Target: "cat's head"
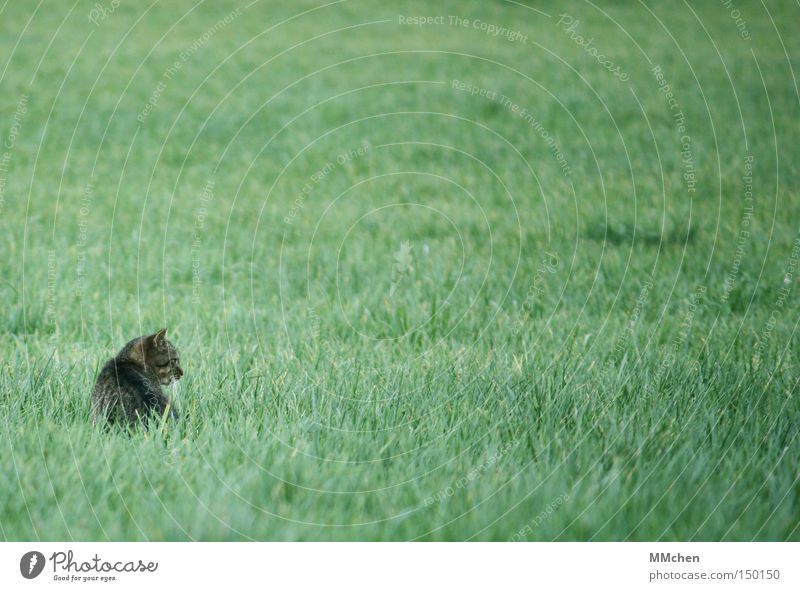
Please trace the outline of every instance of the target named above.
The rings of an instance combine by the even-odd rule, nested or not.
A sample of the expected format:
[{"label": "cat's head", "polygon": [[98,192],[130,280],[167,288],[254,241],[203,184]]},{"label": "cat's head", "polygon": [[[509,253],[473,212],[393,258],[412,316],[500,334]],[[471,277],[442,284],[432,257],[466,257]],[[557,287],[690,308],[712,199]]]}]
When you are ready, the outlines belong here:
[{"label": "cat's head", "polygon": [[162,329],[150,335],[137,338],[132,341],[121,351],[120,356],[130,359],[144,366],[150,374],[156,376],[162,385],[169,385],[180,379],[184,373],[180,365],[180,358],[177,350],[171,342],[166,339],[166,329]]}]

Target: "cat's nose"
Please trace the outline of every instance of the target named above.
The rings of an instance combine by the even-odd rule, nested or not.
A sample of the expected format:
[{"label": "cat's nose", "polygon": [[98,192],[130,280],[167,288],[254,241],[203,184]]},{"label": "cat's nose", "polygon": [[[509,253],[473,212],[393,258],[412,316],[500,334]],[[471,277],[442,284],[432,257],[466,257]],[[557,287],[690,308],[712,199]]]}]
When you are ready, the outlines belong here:
[{"label": "cat's nose", "polygon": [[184,373],[182,369],[183,368],[178,367],[177,369],[178,377],[182,377]]}]

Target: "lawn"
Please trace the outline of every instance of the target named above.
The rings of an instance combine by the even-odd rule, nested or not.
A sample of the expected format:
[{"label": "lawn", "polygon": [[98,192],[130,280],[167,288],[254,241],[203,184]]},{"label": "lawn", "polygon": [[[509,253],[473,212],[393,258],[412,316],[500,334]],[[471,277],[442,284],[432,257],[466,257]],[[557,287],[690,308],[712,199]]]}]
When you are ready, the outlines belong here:
[{"label": "lawn", "polygon": [[[454,1],[138,2],[3,2],[0,18],[0,540],[800,540],[800,365],[797,330],[800,286],[800,120],[798,6],[785,2],[569,2]],[[186,375],[173,390],[181,420],[129,433],[92,425],[89,398],[98,368],[130,339],[163,327],[180,351]]]}]

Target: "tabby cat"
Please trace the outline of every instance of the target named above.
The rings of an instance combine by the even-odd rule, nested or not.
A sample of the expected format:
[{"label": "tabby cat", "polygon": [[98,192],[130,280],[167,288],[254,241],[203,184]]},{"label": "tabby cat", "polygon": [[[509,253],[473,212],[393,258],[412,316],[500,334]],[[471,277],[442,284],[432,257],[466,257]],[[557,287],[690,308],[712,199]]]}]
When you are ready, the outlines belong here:
[{"label": "tabby cat", "polygon": [[115,358],[109,360],[98,374],[92,398],[92,420],[131,427],[140,422],[147,424],[147,419],[153,415],[163,416],[169,407],[171,418],[176,419],[177,415],[170,399],[164,395],[162,387],[173,383],[181,378],[183,374],[177,349],[165,337],[166,329],[162,329],[152,335],[139,337],[126,344]]}]

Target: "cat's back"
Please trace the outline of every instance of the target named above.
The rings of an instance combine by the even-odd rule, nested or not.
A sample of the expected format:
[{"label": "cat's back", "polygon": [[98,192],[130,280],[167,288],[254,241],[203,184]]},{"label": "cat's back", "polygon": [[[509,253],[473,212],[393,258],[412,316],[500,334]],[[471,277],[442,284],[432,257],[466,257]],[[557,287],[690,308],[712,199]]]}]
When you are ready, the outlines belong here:
[{"label": "cat's back", "polygon": [[122,420],[130,422],[143,415],[147,410],[148,402],[153,396],[153,383],[137,364],[116,358],[111,358],[102,368],[98,375],[93,393],[92,410],[94,421],[104,417],[111,422]]}]

